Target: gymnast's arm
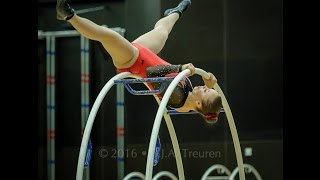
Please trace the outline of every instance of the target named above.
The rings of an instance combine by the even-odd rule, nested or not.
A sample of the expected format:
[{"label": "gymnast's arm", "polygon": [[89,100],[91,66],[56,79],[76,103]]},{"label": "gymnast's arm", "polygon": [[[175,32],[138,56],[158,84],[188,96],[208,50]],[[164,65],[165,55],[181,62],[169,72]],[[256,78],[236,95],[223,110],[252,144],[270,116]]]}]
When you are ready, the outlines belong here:
[{"label": "gymnast's arm", "polygon": [[216,83],[217,83],[217,79],[216,78],[212,73],[208,72],[208,73],[210,77],[211,78],[207,79],[203,77],[202,78],[204,82],[205,85],[209,88],[213,88]]},{"label": "gymnast's arm", "polygon": [[152,66],[147,68],[146,71],[148,77],[163,77],[168,74],[173,73],[179,73],[182,66],[183,65],[160,65],[158,66]]},{"label": "gymnast's arm", "polygon": [[146,71],[148,77],[163,77],[168,74],[173,73],[178,73],[186,69],[190,69],[191,73],[190,75],[193,75],[195,71],[195,67],[191,64],[193,63],[187,63],[189,64],[179,65],[166,65],[152,66],[147,68]]}]

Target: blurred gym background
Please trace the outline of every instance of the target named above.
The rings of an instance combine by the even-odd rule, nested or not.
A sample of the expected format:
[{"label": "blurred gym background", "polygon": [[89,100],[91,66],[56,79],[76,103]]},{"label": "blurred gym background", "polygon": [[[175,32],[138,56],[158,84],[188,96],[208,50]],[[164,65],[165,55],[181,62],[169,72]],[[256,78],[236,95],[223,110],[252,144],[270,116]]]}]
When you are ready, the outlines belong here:
[{"label": "blurred gym background", "polygon": [[[216,77],[231,107],[237,128],[243,154],[244,162],[253,166],[265,180],[283,180],[283,0],[193,0],[191,6],[175,25],[166,45],[160,54],[162,58],[173,64],[193,63],[197,67],[213,73]],[[78,158],[82,135],[81,118],[81,80],[81,57],[79,37],[56,37],[55,42],[55,57],[54,130],[48,128],[47,77],[47,49],[46,38],[38,38],[38,98],[38,175],[39,179],[49,179],[66,180],[75,179]],[[208,126],[199,115],[186,115],[172,116],[180,146],[185,153],[183,160],[186,179],[199,179],[209,167],[215,164],[221,164],[232,170],[236,168],[237,164],[231,135],[226,117],[222,114],[218,123],[213,126]],[[131,41],[150,30],[166,9],[177,6],[179,0],[70,0],[68,1],[75,10],[89,10],[81,15],[101,25],[124,30],[124,37]],[[125,111],[124,142],[125,146],[124,175],[134,171],[145,172],[146,158],[141,152],[148,149],[151,131],[158,106],[152,96],[135,96],[125,91]],[[93,149],[88,179],[94,180],[109,179],[118,179],[117,156],[117,145],[116,90],[114,86],[107,95],[97,115],[91,134]],[[98,94],[107,81],[115,75],[116,71],[109,56],[101,47],[99,42],[89,41],[89,77],[87,77],[89,90],[89,110]],[[55,0],[38,0],[38,32],[48,32],[69,31],[74,29],[67,23],[56,19]],[[154,169],[154,173],[164,170],[169,171],[178,176],[174,156],[169,156],[162,159]],[[168,153],[172,149],[169,134],[163,121],[159,134],[164,152]],[[48,158],[48,141],[55,139],[54,159]],[[189,156],[189,153],[215,152],[215,157],[200,156]],[[190,78],[197,86],[202,83],[200,77],[195,76]],[[51,166],[55,167],[54,177],[49,170]],[[254,175],[248,174],[246,179],[255,179]]]}]

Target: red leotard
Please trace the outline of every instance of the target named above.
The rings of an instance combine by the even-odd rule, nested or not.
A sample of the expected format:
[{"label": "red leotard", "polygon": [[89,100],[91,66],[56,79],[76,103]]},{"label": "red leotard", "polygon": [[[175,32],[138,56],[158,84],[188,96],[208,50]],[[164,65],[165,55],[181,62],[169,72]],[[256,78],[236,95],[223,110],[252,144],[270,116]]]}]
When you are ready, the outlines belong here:
[{"label": "red leotard", "polygon": [[146,69],[151,66],[164,65],[171,65],[171,64],[165,61],[158,56],[150,50],[141,45],[136,43],[132,43],[134,46],[138,48],[139,52],[139,53],[138,57],[136,61],[132,66],[128,68],[118,69],[117,71],[118,73],[125,72],[130,72],[133,74],[139,75],[139,76],[143,78],[147,78]]}]

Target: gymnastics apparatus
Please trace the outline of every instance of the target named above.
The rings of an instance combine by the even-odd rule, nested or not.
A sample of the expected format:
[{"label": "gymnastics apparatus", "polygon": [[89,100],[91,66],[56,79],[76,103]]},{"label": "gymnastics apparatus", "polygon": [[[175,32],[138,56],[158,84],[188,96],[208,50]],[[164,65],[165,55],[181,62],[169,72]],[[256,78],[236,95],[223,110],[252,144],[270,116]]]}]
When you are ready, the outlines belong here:
[{"label": "gymnastics apparatus", "polygon": [[[48,179],[53,180],[55,179],[55,97],[55,64],[56,54],[55,50],[56,42],[56,38],[80,37],[81,69],[81,129],[84,130],[78,161],[76,180],[89,179],[89,167],[84,170],[84,166],[90,165],[85,162],[87,147],[92,148],[90,137],[91,130],[98,110],[104,98],[113,85],[117,83],[117,92],[123,93],[125,85],[129,92],[135,95],[154,95],[155,98],[159,105],[152,131],[149,146],[145,176],[142,172],[132,172],[126,175],[122,180],[128,180],[134,177],[150,180],[151,179],[156,180],[163,176],[166,176],[174,180],[184,180],[185,178],[181,155],[179,146],[175,131],[171,120],[170,115],[180,114],[187,114],[177,112],[173,110],[167,110],[166,107],[168,100],[174,88],[182,78],[191,72],[186,69],[174,78],[147,78],[143,79],[128,72],[118,74],[108,81],[101,91],[96,99],[89,114],[89,86],[87,79],[89,75],[89,41],[74,30],[67,30],[65,31],[60,31],[46,32],[38,31],[38,40],[46,40],[46,52],[47,108],[47,125],[48,139],[47,143]],[[242,154],[236,128],[230,108],[224,94],[217,83],[214,88],[221,94],[223,107],[226,115],[233,139],[238,167],[231,172],[224,165],[216,164],[208,168],[202,176],[201,180],[215,179],[218,177],[208,175],[215,170],[220,174],[227,174],[224,176],[219,176],[220,179],[226,179],[233,180],[238,173],[241,180],[245,180],[245,172],[248,173],[252,172],[258,180],[262,179],[254,167],[248,164],[243,164]],[[168,171],[162,171],[156,174],[152,177],[154,154],[162,116],[164,116],[169,132],[173,147],[176,160],[178,175],[179,179],[172,173]],[[160,93],[163,87],[158,90],[134,91],[129,84],[136,83],[144,83],[153,81],[166,83],[171,82],[161,102],[155,93]],[[123,177],[124,161],[118,161],[118,177]],[[202,70],[197,68],[195,73],[204,77],[208,77],[208,74]],[[117,149],[123,148],[123,137],[118,139]],[[122,28],[112,28],[123,36],[125,30]],[[119,96],[117,101],[123,104],[123,97]],[[119,115],[123,124],[123,112]],[[188,114],[193,114],[196,112],[189,112]],[[124,79],[126,78],[135,78],[133,79]]]},{"label": "gymnastics apparatus", "polygon": [[[153,95],[158,103],[159,107],[155,119],[150,139],[147,158],[145,175],[139,172],[133,172],[125,176],[123,180],[129,180],[130,178],[137,177],[147,180],[155,180],[162,176],[166,176],[174,179],[185,180],[183,165],[179,146],[175,131],[170,117],[170,113],[179,114],[166,109],[168,101],[174,89],[182,78],[192,72],[188,69],[186,69],[173,78],[167,78],[163,77],[155,78],[141,78],[128,72],[124,72],[116,75],[107,82],[100,92],[95,101],[90,112],[85,128],[83,136],[78,160],[76,180],[82,180],[85,160],[86,158],[86,154],[91,132],[95,117],[104,98],[114,84],[123,84],[129,92],[135,95]],[[247,170],[246,172],[253,172],[257,179],[260,180],[261,178],[257,172],[251,165],[243,164],[243,161],[240,144],[234,120],[228,103],[221,89],[217,83],[214,87],[221,95],[222,99],[222,103],[228,122],[230,128],[235,150],[238,168],[235,169],[232,174],[229,170],[222,165],[215,165],[209,168],[201,178],[203,180],[210,179],[209,175],[212,171],[217,169],[219,173],[227,173],[226,179],[234,178],[239,171],[239,180],[245,180],[245,166]],[[177,165],[178,177],[167,171],[158,172],[152,179],[153,170],[153,166],[156,144],[162,117],[164,117],[172,143]],[[164,95],[162,101],[154,94],[159,93],[164,89],[160,87],[158,90],[148,90],[136,91],[131,88],[130,84],[137,83],[144,83],[147,87],[146,82],[162,82],[162,84],[171,82]],[[205,78],[210,76],[203,69],[196,68],[195,74],[197,74]],[[132,79],[124,79],[126,78],[134,78]]]}]

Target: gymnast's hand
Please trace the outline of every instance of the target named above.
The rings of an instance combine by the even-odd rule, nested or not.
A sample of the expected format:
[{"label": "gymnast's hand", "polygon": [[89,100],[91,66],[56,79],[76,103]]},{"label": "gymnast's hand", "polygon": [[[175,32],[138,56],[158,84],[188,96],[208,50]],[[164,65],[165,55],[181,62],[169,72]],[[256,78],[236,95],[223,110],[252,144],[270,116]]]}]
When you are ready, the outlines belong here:
[{"label": "gymnast's hand", "polygon": [[195,68],[192,63],[190,63],[182,65],[182,71],[188,69],[192,72],[187,76],[191,76],[194,75],[195,71]]},{"label": "gymnast's hand", "polygon": [[213,88],[216,83],[217,83],[217,79],[216,78],[212,73],[208,72],[209,76],[209,79],[207,79],[203,77],[202,78],[205,84],[208,88]]}]

